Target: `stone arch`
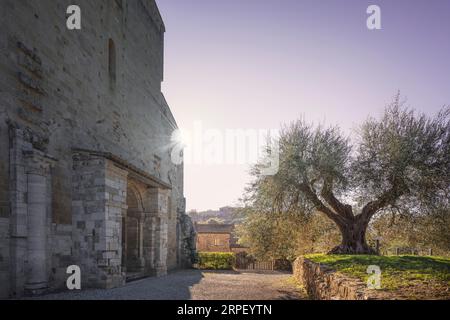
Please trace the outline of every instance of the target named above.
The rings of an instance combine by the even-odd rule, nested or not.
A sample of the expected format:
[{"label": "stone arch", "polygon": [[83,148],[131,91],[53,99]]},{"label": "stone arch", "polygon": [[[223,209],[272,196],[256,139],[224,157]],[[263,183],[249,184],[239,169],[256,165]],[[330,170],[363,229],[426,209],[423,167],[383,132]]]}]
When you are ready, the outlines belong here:
[{"label": "stone arch", "polygon": [[130,209],[141,212],[144,212],[144,204],[141,191],[139,189],[135,184],[133,181],[128,181],[127,188],[127,201],[128,209]]},{"label": "stone arch", "polygon": [[125,271],[128,275],[142,273],[145,263],[143,255],[143,228],[144,210],[141,192],[140,192],[138,187],[130,181],[127,183],[127,195],[126,199],[127,209],[126,214],[123,218],[122,223],[122,248],[123,252],[122,257],[122,264]]}]

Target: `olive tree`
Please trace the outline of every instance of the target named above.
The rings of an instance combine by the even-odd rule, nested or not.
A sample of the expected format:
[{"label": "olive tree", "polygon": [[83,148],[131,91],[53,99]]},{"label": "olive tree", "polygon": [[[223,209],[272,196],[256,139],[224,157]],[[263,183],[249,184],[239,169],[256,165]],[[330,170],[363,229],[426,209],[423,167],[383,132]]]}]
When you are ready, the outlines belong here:
[{"label": "olive tree", "polygon": [[403,209],[411,214],[419,212],[447,194],[450,184],[450,109],[446,106],[433,118],[401,106],[398,96],[379,119],[369,118],[358,129],[354,137],[345,137],[337,127],[313,126],[302,119],[282,128],[279,140],[279,150],[280,160],[278,173],[272,176],[263,176],[257,164],[251,171],[255,179],[249,186],[246,200],[255,210],[270,211],[274,213],[293,212],[304,215],[319,212],[335,223],[340,231],[342,239],[341,244],[332,249],[330,253],[351,254],[371,254],[375,251],[366,244],[366,233],[370,220],[376,213],[393,208]]}]

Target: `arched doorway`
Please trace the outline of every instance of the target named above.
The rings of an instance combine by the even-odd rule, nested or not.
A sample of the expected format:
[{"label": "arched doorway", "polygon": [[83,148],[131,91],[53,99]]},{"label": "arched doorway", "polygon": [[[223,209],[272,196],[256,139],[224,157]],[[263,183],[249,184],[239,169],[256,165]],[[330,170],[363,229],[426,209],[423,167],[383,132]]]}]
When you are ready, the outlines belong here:
[{"label": "arched doorway", "polygon": [[127,280],[131,280],[143,275],[145,262],[143,256],[143,213],[142,200],[139,191],[128,183],[127,192],[127,205],[128,207],[126,215],[122,219],[122,266],[127,275]]}]

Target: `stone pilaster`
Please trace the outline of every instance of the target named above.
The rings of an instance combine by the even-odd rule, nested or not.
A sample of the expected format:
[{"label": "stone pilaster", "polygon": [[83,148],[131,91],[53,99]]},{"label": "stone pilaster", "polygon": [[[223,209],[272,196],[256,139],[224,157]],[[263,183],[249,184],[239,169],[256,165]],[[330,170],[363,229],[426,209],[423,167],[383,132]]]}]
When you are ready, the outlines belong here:
[{"label": "stone pilaster", "polygon": [[10,242],[11,266],[11,274],[10,285],[13,296],[20,296],[24,294],[25,274],[25,268],[24,264],[27,259],[27,208],[26,198],[27,188],[27,179],[25,169],[23,150],[33,150],[32,144],[24,139],[24,131],[12,124],[9,125],[10,134],[10,148],[9,152],[10,158],[10,179],[9,183],[11,212],[10,225],[11,238]]},{"label": "stone pilaster", "polygon": [[108,288],[119,286],[125,284],[125,275],[122,270],[122,234],[121,229],[122,219],[127,210],[126,199],[127,172],[117,167],[110,161],[102,157],[84,153],[74,154],[73,189],[73,200],[72,205],[74,253],[74,259],[81,268],[83,285],[91,287]]},{"label": "stone pilaster", "polygon": [[47,247],[48,227],[48,220],[49,216],[47,211],[48,205],[48,197],[47,193],[50,177],[50,168],[53,162],[48,156],[36,151],[24,152],[24,157],[26,161],[27,191],[27,251],[25,291],[30,294],[38,294],[48,288],[48,274],[47,265],[48,251]]},{"label": "stone pilaster", "polygon": [[47,245],[49,237],[51,210],[51,168],[56,160],[41,150],[45,144],[34,132],[27,128],[23,128],[14,123],[9,123],[10,143],[10,189],[11,217],[10,221],[11,239],[10,244],[11,266],[11,274],[10,283],[13,296],[20,296],[24,294],[39,294],[49,287],[49,274],[48,261],[51,253]]},{"label": "stone pilaster", "polygon": [[156,234],[159,240],[158,247],[156,259],[155,263],[156,275],[158,276],[167,275],[167,252],[168,228],[167,217],[162,217],[157,219],[156,230]]},{"label": "stone pilaster", "polygon": [[169,191],[161,188],[150,188],[148,191],[148,206],[149,210],[146,214],[146,223],[144,227],[148,234],[144,231],[144,235],[148,240],[143,242],[147,245],[144,254],[146,261],[146,265],[152,269],[151,273],[157,276],[161,276],[167,274],[167,256],[168,234],[168,211]]},{"label": "stone pilaster", "polygon": [[128,171],[122,169],[117,166],[111,160],[106,160],[105,184],[106,190],[106,205],[105,209],[107,213],[105,217],[105,247],[98,247],[97,254],[102,256],[103,260],[107,264],[102,267],[107,275],[106,287],[109,288],[120,286],[125,284],[126,276],[122,269],[122,246],[123,242],[122,235],[122,220],[126,215],[128,207],[126,202],[127,196],[127,187]]},{"label": "stone pilaster", "polygon": [[138,251],[138,268],[139,272],[144,271],[145,266],[144,249],[144,222],[145,220],[144,213],[142,212],[138,214],[137,221],[137,231]]}]

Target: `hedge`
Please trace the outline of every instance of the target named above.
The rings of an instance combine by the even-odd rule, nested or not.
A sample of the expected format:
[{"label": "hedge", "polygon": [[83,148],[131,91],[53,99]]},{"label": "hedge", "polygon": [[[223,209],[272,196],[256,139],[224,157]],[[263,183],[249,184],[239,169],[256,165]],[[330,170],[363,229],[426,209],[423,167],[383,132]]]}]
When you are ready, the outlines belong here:
[{"label": "hedge", "polygon": [[235,254],[230,252],[198,252],[198,267],[201,269],[226,270],[232,269],[235,262]]}]

